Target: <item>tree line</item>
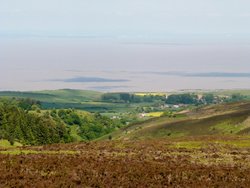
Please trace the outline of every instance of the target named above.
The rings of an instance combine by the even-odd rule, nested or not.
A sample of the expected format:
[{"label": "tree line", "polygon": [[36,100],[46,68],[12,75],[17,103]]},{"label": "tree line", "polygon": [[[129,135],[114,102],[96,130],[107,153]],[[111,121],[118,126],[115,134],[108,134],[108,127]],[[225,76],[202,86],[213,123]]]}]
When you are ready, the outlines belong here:
[{"label": "tree line", "polygon": [[167,97],[165,102],[168,104],[174,104],[172,105],[179,104],[183,104],[192,105],[190,104],[197,105],[201,105],[206,104],[204,105],[211,104],[215,104],[225,102],[234,102],[241,101],[247,98],[244,96],[240,94],[233,94],[229,96],[221,96],[215,95],[211,93],[206,93],[199,96],[199,95],[191,93],[183,93],[181,94],[174,94],[170,95]]},{"label": "tree line", "polygon": [[134,103],[151,102],[163,101],[165,100],[165,96],[159,95],[138,95],[130,93],[106,93],[102,95],[102,101],[108,102],[125,103]]}]

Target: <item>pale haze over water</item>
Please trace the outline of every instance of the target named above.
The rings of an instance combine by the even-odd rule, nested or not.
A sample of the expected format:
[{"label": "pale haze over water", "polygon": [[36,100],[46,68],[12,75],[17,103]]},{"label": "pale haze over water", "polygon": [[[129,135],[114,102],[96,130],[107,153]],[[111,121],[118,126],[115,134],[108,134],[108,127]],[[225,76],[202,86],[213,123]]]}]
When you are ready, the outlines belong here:
[{"label": "pale haze over water", "polygon": [[[85,89],[105,91],[165,91],[185,89],[227,89],[250,88],[250,75],[248,74],[250,69],[250,45],[228,44],[230,45],[212,44],[193,44],[163,43],[157,42],[153,43],[121,41],[117,40],[104,40],[75,38],[61,39],[62,38],[52,39],[48,38],[42,39],[30,39],[1,39],[0,49],[1,47],[0,59],[1,63],[0,78],[1,81],[0,86],[1,90],[32,90],[55,89],[67,88],[78,89]],[[213,73],[221,73],[218,75],[213,76]],[[99,77],[99,81],[94,79]],[[197,73],[205,73],[200,75]]]}]

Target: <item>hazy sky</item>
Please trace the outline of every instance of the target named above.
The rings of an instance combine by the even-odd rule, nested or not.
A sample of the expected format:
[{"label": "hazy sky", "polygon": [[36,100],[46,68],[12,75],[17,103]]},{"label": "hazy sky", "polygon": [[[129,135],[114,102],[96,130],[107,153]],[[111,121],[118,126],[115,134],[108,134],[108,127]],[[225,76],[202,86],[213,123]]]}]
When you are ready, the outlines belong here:
[{"label": "hazy sky", "polygon": [[[219,78],[221,82],[212,83],[212,76],[207,74],[201,78],[207,81],[197,83],[198,79],[184,78],[191,81],[184,83],[179,73],[174,86],[163,85],[167,82],[173,82],[173,78],[166,76],[165,72],[225,72],[250,73],[250,0],[244,0],[114,0],[0,0],[0,90],[16,90],[50,89],[64,87],[85,89],[90,88],[112,88],[118,89],[121,85],[125,88],[133,88],[162,90],[188,88],[238,88],[244,88],[248,86],[249,76],[243,76],[227,74]],[[77,79],[84,80],[83,84],[63,82],[62,79]],[[149,83],[153,76],[159,84],[146,85],[143,81],[146,75]],[[86,82],[90,79],[97,80],[117,79],[110,83],[104,82]],[[164,72],[160,77],[148,72]],[[129,75],[129,82],[118,83],[119,80],[126,80]],[[131,73],[120,73],[125,70]]]},{"label": "hazy sky", "polygon": [[46,35],[91,35],[118,37],[124,37],[128,36],[133,37],[168,37],[168,34],[181,36],[192,35],[205,36],[210,38],[215,37],[249,38],[250,30],[250,0],[152,0],[107,0],[103,1],[99,0],[8,0],[0,0],[0,32],[3,34],[14,34],[19,35],[23,34]]}]

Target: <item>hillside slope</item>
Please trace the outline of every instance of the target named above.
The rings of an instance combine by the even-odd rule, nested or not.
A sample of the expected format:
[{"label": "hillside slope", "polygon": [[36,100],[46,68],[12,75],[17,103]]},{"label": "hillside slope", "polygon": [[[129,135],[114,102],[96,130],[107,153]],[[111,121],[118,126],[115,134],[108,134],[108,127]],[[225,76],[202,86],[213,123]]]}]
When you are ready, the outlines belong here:
[{"label": "hillside slope", "polygon": [[[165,138],[187,136],[215,135],[221,135],[250,134],[250,102],[241,102],[239,103],[234,103],[215,105],[210,106],[196,109],[190,112],[186,112],[184,117],[178,118],[174,118],[162,117],[149,120],[143,123],[130,125],[120,130],[115,132],[111,135],[113,139],[136,139],[159,138]],[[107,137],[103,137],[102,139],[107,139]]]}]

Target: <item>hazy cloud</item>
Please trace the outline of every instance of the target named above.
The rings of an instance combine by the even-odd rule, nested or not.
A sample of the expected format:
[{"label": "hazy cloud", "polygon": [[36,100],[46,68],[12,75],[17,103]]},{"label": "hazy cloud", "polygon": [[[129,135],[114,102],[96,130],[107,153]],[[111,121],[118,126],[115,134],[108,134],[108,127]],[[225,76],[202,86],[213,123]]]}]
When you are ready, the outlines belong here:
[{"label": "hazy cloud", "polygon": [[76,78],[62,79],[58,79],[48,80],[51,81],[60,82],[77,83],[87,83],[94,82],[98,83],[113,82],[127,82],[130,80],[124,79],[111,79],[107,78],[95,77],[74,77]]},{"label": "hazy cloud", "polygon": [[178,72],[146,72],[144,73],[149,73],[153,74],[169,76],[175,76],[192,77],[204,77],[219,78],[217,77],[226,78],[250,78],[250,73],[240,72],[236,73],[224,72],[208,72],[196,73]]},{"label": "hazy cloud", "polygon": [[96,86],[92,87],[89,87],[89,89],[93,90],[91,89],[96,90],[107,91],[115,89],[127,88],[129,88],[127,87],[132,88],[128,86]]},{"label": "hazy cloud", "polygon": [[209,72],[207,73],[193,73],[184,75],[184,76],[197,77],[220,77],[235,78],[250,78],[250,73],[231,73],[215,72]]}]

